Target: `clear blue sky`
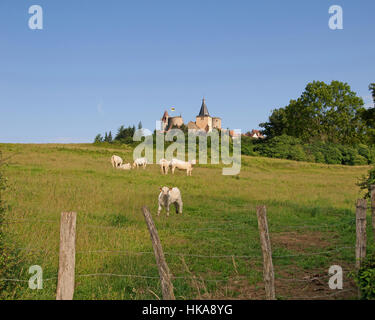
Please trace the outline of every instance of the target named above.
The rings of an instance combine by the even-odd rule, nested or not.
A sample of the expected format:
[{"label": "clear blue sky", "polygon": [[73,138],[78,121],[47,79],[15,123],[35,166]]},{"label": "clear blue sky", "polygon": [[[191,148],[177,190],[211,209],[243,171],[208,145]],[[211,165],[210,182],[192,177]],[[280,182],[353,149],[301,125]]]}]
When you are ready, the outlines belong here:
[{"label": "clear blue sky", "polygon": [[[154,130],[156,120],[160,119],[164,110],[174,106],[177,114],[181,113],[186,122],[194,120],[199,111],[202,96],[206,97],[207,107],[212,116],[221,116],[224,128],[251,130],[266,120],[272,109],[285,106],[290,100],[298,97],[308,82],[315,80],[329,81],[336,80],[347,82],[370,106],[369,82],[375,82],[374,58],[375,54],[375,0],[346,1],[306,0],[241,1],[199,0],[99,1],[79,0],[0,0],[0,142],[92,142],[96,134],[111,130],[115,132],[120,125],[136,125],[141,120],[144,127]],[[342,5],[344,12],[344,30],[331,31],[328,27],[328,7],[335,4]],[[30,30],[28,26],[28,8],[34,4],[41,5],[44,11],[44,30]]]}]

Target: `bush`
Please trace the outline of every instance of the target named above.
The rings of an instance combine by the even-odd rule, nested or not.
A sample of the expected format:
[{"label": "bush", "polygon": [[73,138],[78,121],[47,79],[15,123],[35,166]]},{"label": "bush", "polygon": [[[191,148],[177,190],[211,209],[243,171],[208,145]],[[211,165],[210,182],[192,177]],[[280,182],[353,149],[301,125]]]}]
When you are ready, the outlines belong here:
[{"label": "bush", "polygon": [[353,160],[353,165],[367,165],[369,160],[364,157],[360,155],[356,155],[354,159]]},{"label": "bush", "polygon": [[241,139],[241,153],[244,155],[254,156],[258,154],[254,151],[255,145],[255,143],[254,139],[250,137],[242,136]]},{"label": "bush", "polygon": [[370,169],[367,175],[362,177],[362,178],[357,185],[363,190],[366,190],[366,193],[365,198],[370,198],[370,189],[371,185],[375,185],[375,167],[371,169]]},{"label": "bush", "polygon": [[375,155],[374,150],[373,150],[368,146],[367,145],[359,144],[357,147],[358,152],[360,156],[364,157],[367,161],[368,165],[369,164],[373,163],[375,159]]},{"label": "bush", "polygon": [[278,136],[265,141],[255,146],[254,150],[260,154],[260,155],[272,158],[279,158],[299,161],[303,161],[307,160],[307,156],[302,146],[301,141],[297,138],[285,135],[281,135],[283,136]]},{"label": "bush", "polygon": [[315,162],[320,163],[325,163],[325,158],[323,153],[319,151],[314,154],[315,158]]},{"label": "bush", "polygon": [[328,164],[342,164],[343,158],[343,156],[338,147],[332,144],[326,144],[323,150],[324,150],[324,152],[325,162]]},{"label": "bush", "polygon": [[361,294],[361,299],[370,300],[375,299],[375,254],[372,254],[365,259],[362,263],[361,267],[358,272],[355,276],[355,280],[360,290]]}]

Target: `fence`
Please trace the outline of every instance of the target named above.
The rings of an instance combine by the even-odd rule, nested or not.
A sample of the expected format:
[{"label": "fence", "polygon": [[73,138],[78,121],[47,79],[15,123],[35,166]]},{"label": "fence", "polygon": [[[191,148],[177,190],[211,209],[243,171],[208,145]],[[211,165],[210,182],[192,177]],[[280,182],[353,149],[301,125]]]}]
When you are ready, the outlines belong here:
[{"label": "fence", "polygon": [[[73,299],[74,293],[75,279],[89,277],[112,277],[149,279],[160,280],[162,298],[168,300],[175,300],[173,281],[178,279],[189,281],[196,287],[200,296],[199,286],[205,283],[213,282],[217,283],[228,282],[229,278],[225,279],[196,277],[189,269],[184,258],[188,257],[200,259],[227,259],[231,262],[236,273],[235,281],[247,280],[247,277],[238,275],[236,260],[241,259],[263,261],[263,275],[266,299],[272,300],[276,298],[277,288],[275,284],[286,283],[299,283],[308,285],[328,280],[330,275],[316,274],[308,277],[298,278],[290,278],[275,276],[273,260],[277,259],[316,256],[323,256],[342,251],[355,249],[355,267],[358,269],[366,255],[366,222],[367,200],[361,199],[356,202],[356,246],[344,246],[318,252],[278,255],[272,254],[269,228],[265,206],[257,207],[257,217],[261,248],[262,254],[246,255],[219,254],[211,255],[171,252],[164,252],[157,230],[149,210],[144,206],[142,210],[152,243],[153,251],[138,251],[104,250],[76,251],[75,245],[76,237],[76,212],[61,213],[60,228],[60,243],[58,276],[45,279],[43,281],[57,281],[56,300],[68,300]],[[128,274],[104,273],[75,274],[75,260],[76,254],[85,254],[105,253],[127,255],[154,255],[159,274],[159,276]],[[164,257],[168,256],[178,256],[190,276],[173,276]],[[318,299],[334,297],[357,290],[351,288],[319,295],[287,297],[293,299]],[[375,240],[375,188],[373,185],[371,195],[372,227]],[[283,226],[290,229],[329,228],[335,227],[325,224],[312,226],[306,225],[297,225]],[[188,229],[196,231],[220,231],[223,227],[211,227],[207,228]],[[226,230],[238,230],[238,224],[225,225]],[[2,281],[28,282],[28,280],[13,278],[15,279],[0,279]],[[26,223],[34,220],[13,220],[6,223]],[[86,224],[89,226],[99,228],[112,228],[110,227]],[[56,223],[56,220],[44,220],[43,223]],[[150,290],[155,297],[160,298],[157,294]],[[344,269],[346,273],[354,269]],[[29,247],[24,250],[33,251]]]}]

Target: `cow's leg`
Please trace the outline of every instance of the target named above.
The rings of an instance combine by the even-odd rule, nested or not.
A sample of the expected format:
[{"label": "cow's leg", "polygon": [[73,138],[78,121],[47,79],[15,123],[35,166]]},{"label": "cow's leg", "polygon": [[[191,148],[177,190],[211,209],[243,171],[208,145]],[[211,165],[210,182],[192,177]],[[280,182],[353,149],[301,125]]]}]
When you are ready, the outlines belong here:
[{"label": "cow's leg", "polygon": [[160,204],[160,202],[158,206],[158,211],[157,216],[160,216],[160,211],[161,213],[162,208]]},{"label": "cow's leg", "polygon": [[170,203],[168,203],[167,206],[166,211],[167,209],[167,217],[169,217],[170,205]]},{"label": "cow's leg", "polygon": [[176,203],[178,203],[179,213],[182,214],[183,204],[181,200],[177,200],[179,201]]},{"label": "cow's leg", "polygon": [[179,205],[176,201],[174,204],[176,212],[177,215],[179,212]]}]

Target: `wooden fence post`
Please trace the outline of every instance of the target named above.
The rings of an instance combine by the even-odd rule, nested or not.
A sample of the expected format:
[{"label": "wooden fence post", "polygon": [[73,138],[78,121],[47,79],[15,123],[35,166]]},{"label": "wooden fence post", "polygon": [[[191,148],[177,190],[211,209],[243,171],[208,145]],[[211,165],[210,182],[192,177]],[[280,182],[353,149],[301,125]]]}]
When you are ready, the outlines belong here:
[{"label": "wooden fence post", "polygon": [[357,200],[356,209],[356,268],[359,269],[361,265],[362,260],[365,258],[366,254],[366,218],[367,204],[367,200],[365,199],[359,199]]},{"label": "wooden fence post", "polygon": [[142,209],[148,229],[149,230],[152,243],[157,265],[158,267],[161,284],[163,299],[166,300],[175,300],[173,289],[173,285],[171,281],[171,274],[168,266],[165,259],[162,247],[159,236],[151,215],[147,207],[144,206]]},{"label": "wooden fence post", "polygon": [[263,256],[263,274],[264,278],[266,295],[266,299],[271,300],[275,300],[275,292],[274,275],[271,246],[269,234],[267,218],[266,213],[266,206],[258,206],[257,209],[258,226],[259,228],[261,245]]},{"label": "wooden fence post", "polygon": [[76,212],[61,212],[60,231],[60,238],[59,261],[58,281],[57,288],[56,300],[72,300],[74,295],[75,273],[75,249],[76,227]]},{"label": "wooden fence post", "polygon": [[371,203],[372,221],[372,229],[374,241],[375,243],[375,185],[371,185],[370,188],[371,199]]}]

